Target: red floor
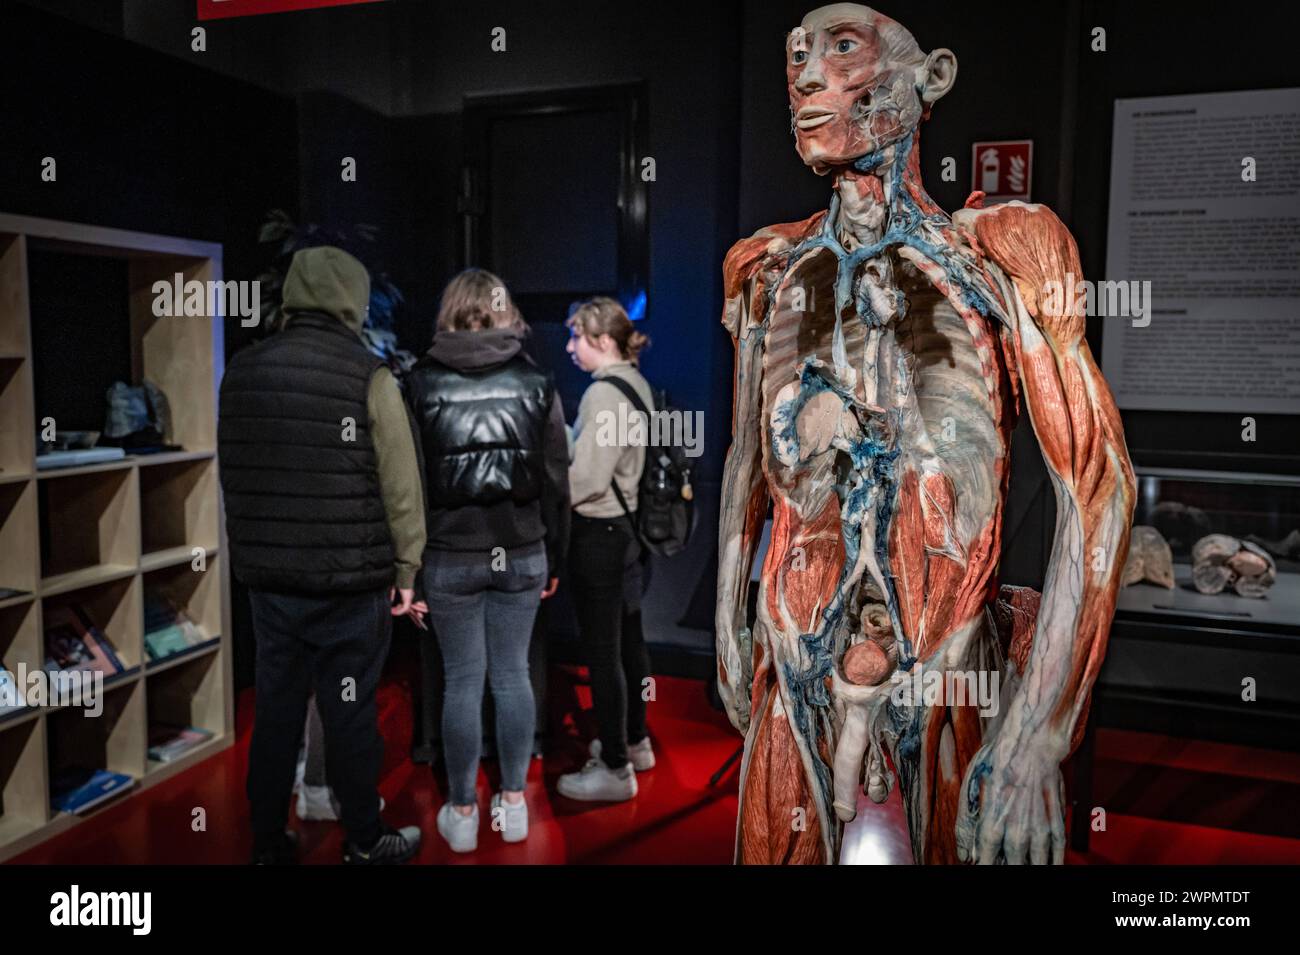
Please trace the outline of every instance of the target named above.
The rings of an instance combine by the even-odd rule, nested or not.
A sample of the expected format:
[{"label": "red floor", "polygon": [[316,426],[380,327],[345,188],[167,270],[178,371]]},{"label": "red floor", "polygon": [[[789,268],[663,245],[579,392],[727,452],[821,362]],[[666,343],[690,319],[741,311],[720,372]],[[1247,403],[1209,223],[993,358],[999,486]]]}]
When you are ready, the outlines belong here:
[{"label": "red floor", "polygon": [[[557,670],[552,681],[552,707],[562,720],[561,738],[545,761],[534,761],[529,777],[530,837],[525,843],[507,846],[485,827],[477,854],[453,855],[437,835],[433,818],[442,801],[442,785],[425,766],[416,766],[407,758],[411,737],[410,696],[406,685],[393,680],[380,690],[381,724],[388,746],[379,789],[389,805],[385,817],[394,824],[420,823],[426,835],[418,862],[434,864],[569,863],[633,863],[723,864],[730,862],[737,800],[735,769],[714,789],[707,782],[739,742],[723,716],[709,707],[700,682],[660,676],[649,716],[658,767],[639,777],[640,796],[633,802],[605,807],[576,803],[554,794],[555,777],[580,765],[592,728],[588,712],[571,715],[590,701],[580,670]],[[1068,853],[1071,863],[1300,863],[1300,829],[1292,809],[1300,802],[1300,755],[1172,739],[1137,733],[1101,731],[1097,739],[1096,800],[1108,813],[1106,831],[1094,833],[1088,854]],[[20,863],[245,863],[250,835],[243,789],[252,716],[252,694],[238,698],[237,745],[139,796],[103,810],[91,820],[15,859]],[[911,862],[896,793],[881,807],[862,799],[859,817],[846,830],[843,861],[863,863]],[[339,860],[341,831],[334,823],[299,823],[305,863],[333,864]],[[191,831],[192,810],[207,809],[207,832]],[[490,765],[480,777],[481,806],[490,794]]]}]

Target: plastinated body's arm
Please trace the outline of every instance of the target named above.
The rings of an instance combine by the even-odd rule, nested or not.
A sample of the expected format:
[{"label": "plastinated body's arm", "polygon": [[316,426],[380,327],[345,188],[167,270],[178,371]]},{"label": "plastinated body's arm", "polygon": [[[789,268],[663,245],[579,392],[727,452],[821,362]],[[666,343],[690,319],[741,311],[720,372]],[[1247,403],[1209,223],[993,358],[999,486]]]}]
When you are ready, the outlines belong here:
[{"label": "plastinated body's arm", "polygon": [[998,730],[971,762],[958,829],[959,850],[972,862],[1062,862],[1064,853],[1063,790],[1059,766],[1078,742],[1084,726],[1091,688],[1103,659],[1127,548],[1136,488],[1116,404],[1085,342],[1082,305],[1048,293],[1054,288],[1070,290],[1081,273],[1076,244],[1059,219],[1048,208],[1014,203],[988,210],[966,209],[953,219],[974,236],[983,255],[1011,279],[1004,286],[1011,326],[1004,334],[1056,496],[1056,529],[1031,651],[1015,695]]}]

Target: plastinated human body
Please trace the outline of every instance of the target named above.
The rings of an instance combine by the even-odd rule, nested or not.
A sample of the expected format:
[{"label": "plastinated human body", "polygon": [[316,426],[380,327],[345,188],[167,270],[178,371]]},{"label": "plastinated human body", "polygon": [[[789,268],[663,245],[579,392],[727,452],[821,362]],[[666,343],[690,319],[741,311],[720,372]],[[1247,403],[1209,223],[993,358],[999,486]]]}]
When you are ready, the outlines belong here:
[{"label": "plastinated human body", "polygon": [[[1064,850],[1064,798],[1060,765],[1081,737],[1092,683],[1102,660],[1128,542],[1135,488],[1117,409],[1083,338],[1083,314],[1049,307],[1042,290],[1081,272],[1074,240],[1050,209],[1017,203],[983,210],[978,193],[951,219],[929,198],[919,178],[919,126],[956,78],[956,57],[943,48],[925,55],[904,27],[864,6],[840,4],[812,11],[787,39],[787,78],[796,148],[806,164],[832,181],[830,208],[803,221],[766,228],[734,246],[726,258],[724,322],[737,342],[733,443],[724,473],[717,624],[719,686],[731,720],[746,737],[736,851],[741,863],[833,863],[862,785],[877,803],[900,786],[917,862],[1061,862]],[[1013,425],[1022,408],[1030,415],[1057,498],[1056,536],[1042,594],[998,584],[998,561]],[[936,695],[906,692],[923,670],[997,677],[995,706],[954,698],[949,680]],[[746,625],[746,587],[769,501],[774,519],[752,628]]]}]

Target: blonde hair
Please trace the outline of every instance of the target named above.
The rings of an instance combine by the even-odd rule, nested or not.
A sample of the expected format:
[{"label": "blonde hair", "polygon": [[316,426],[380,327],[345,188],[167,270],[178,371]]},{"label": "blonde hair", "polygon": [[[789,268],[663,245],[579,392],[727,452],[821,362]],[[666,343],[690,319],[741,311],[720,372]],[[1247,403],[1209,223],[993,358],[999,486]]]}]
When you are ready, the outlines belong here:
[{"label": "blonde hair", "polygon": [[599,338],[603,334],[608,334],[616,344],[623,358],[636,364],[640,352],[651,344],[649,337],[636,329],[621,305],[613,298],[598,296],[578,304],[566,322],[567,328],[592,340]]},{"label": "blonde hair", "polygon": [[496,275],[483,269],[469,268],[453,277],[443,291],[436,323],[436,331],[477,331],[495,328],[510,328],[525,330],[527,326],[503,281]]}]

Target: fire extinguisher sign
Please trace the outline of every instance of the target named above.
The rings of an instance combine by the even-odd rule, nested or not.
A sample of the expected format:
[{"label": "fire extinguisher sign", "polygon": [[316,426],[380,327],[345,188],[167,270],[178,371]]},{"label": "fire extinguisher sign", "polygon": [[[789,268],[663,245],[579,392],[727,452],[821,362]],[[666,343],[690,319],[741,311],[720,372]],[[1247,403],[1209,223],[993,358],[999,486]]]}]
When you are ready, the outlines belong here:
[{"label": "fire extinguisher sign", "polygon": [[1032,181],[1032,140],[1014,140],[1012,141],[976,142],[972,144],[972,190],[985,192],[985,202],[1003,202],[1013,200],[1029,201]]}]

